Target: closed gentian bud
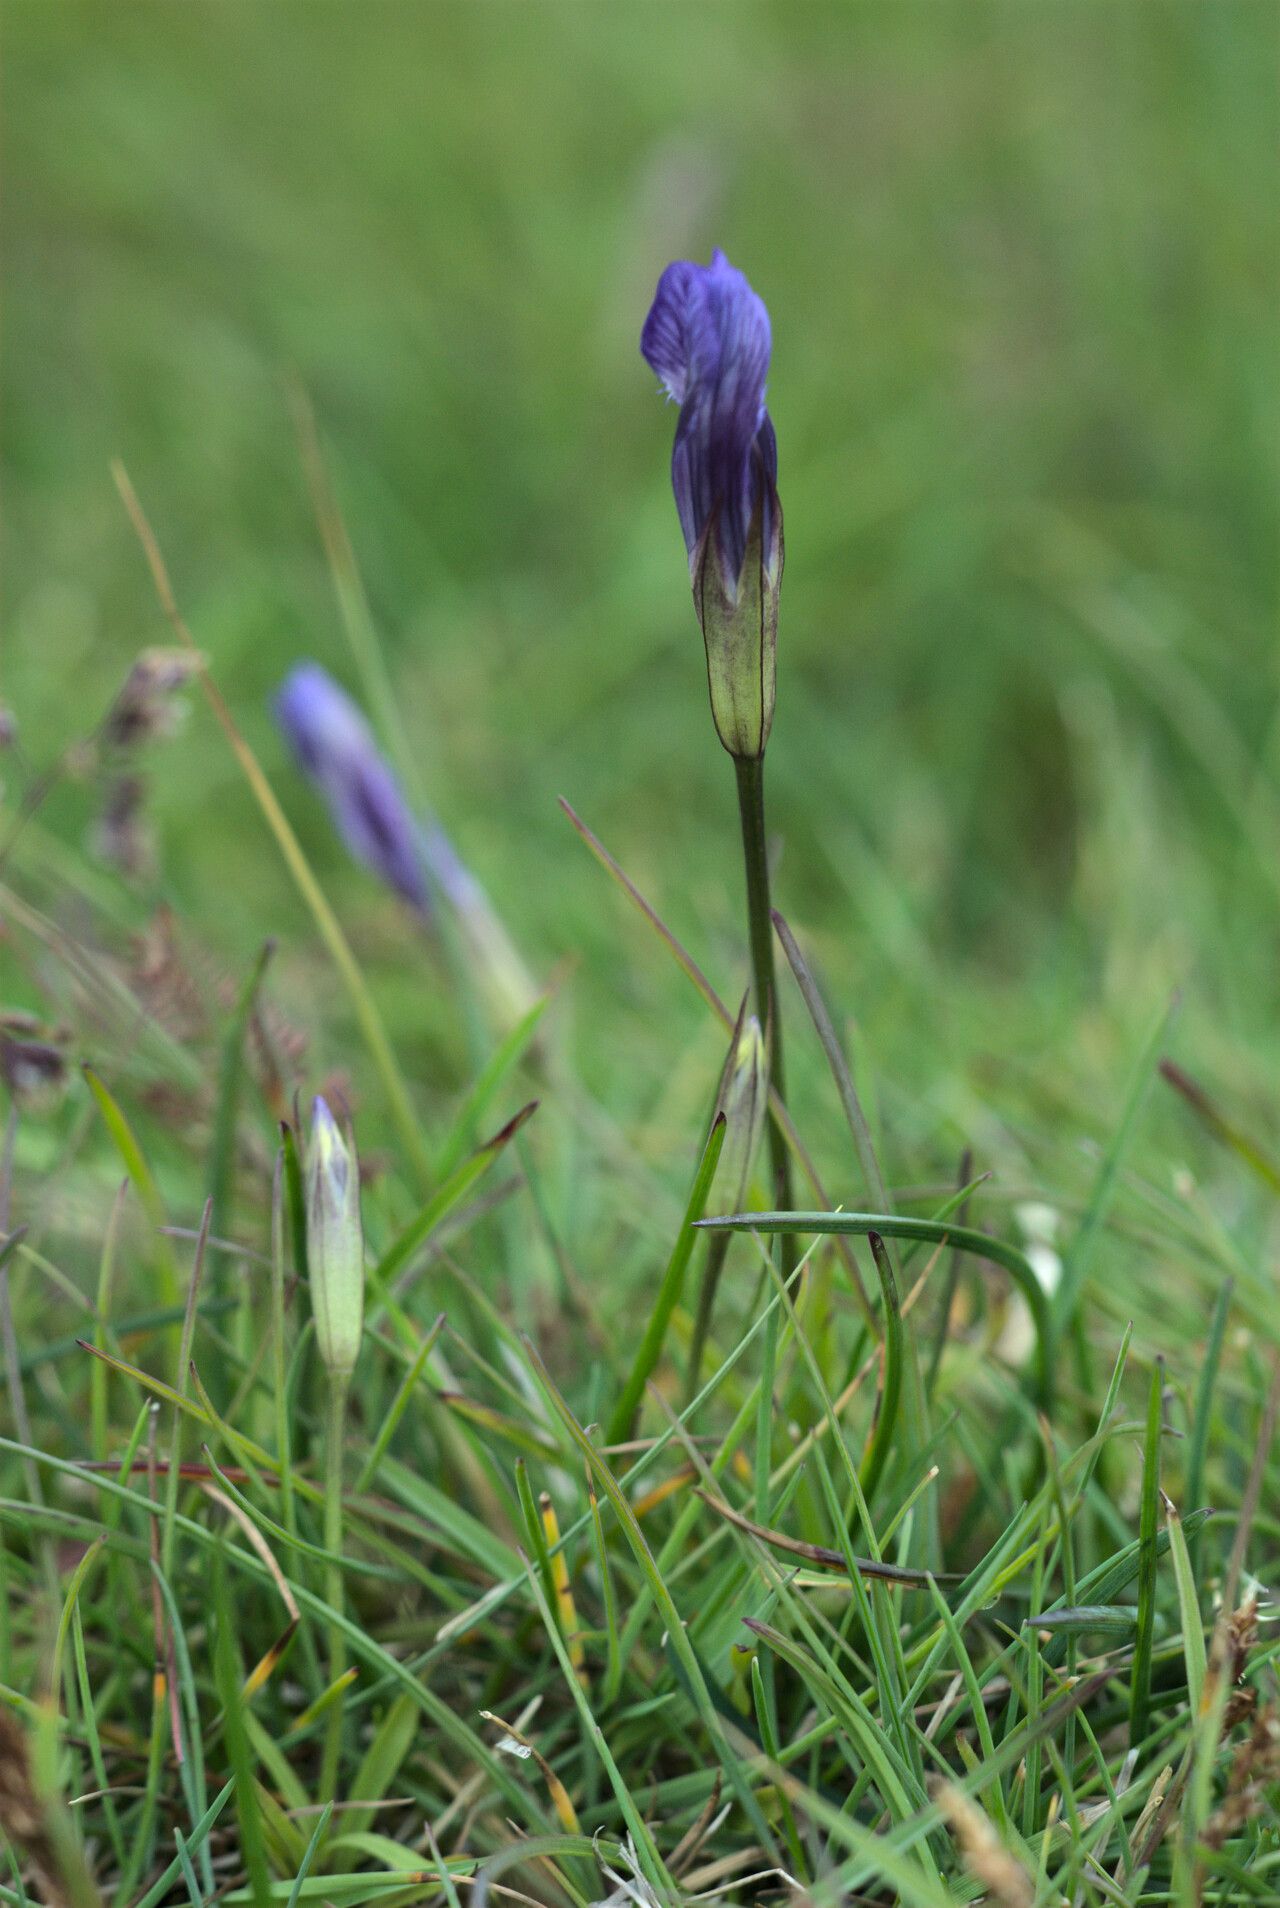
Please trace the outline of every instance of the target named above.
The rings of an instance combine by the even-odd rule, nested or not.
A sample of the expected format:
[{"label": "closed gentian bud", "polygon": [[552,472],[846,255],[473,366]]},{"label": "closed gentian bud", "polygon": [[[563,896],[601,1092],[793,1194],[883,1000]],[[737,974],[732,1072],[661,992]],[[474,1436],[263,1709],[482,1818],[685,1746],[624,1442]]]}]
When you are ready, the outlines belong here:
[{"label": "closed gentian bud", "polygon": [[715,1183],[736,1211],[745,1207],[750,1177],[764,1125],[768,1100],[768,1073],[766,1049],[759,1021],[753,1014],[739,1023],[722,1078],[716,1110],[723,1113],[726,1121],[724,1145],[717,1165]]},{"label": "closed gentian bud", "polygon": [[320,1358],[331,1376],[348,1376],[355,1367],[363,1330],[364,1258],[360,1212],[358,1163],[324,1100],[317,1095],[313,1103],[312,1123],[306,1156],[307,1254],[312,1309]]},{"label": "closed gentian bud", "polygon": [[713,719],[722,744],[736,758],[759,759],[764,753],[774,714],[778,601],[783,563],[782,513],[778,495],[776,438],[764,401],[772,338],[767,310],[744,276],[717,249],[708,267],[680,260],[664,270],[642,332],[641,353],[680,407],[672,458],[673,487],[689,559],[694,602],[704,636]]},{"label": "closed gentian bud", "polygon": [[391,769],[379,751],[363,714],[321,666],[306,661],[293,669],[274,698],[273,712],[297,759],[325,798],[335,826],[351,854],[382,878],[423,917],[430,915],[429,894],[417,826]]}]

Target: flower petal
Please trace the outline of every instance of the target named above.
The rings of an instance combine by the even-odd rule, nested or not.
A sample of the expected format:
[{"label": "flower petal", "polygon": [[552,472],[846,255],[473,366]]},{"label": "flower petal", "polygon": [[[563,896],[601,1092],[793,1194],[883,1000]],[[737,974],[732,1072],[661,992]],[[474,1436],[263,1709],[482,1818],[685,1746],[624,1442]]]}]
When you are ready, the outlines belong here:
[{"label": "flower petal", "polygon": [[724,572],[735,580],[741,567],[753,510],[776,480],[776,442],[763,405],[771,345],[768,310],[744,277],[718,249],[707,267],[680,260],[664,270],[642,332],[641,352],[682,408],[673,450],[672,481],[687,549],[691,554],[714,514]]},{"label": "flower petal", "polygon": [[688,261],[675,261],[662,274],[641,334],[641,353],[663,383],[669,396],[678,403],[683,403],[690,379],[690,368],[694,350],[692,334],[697,328],[703,304],[702,279],[706,269]]}]

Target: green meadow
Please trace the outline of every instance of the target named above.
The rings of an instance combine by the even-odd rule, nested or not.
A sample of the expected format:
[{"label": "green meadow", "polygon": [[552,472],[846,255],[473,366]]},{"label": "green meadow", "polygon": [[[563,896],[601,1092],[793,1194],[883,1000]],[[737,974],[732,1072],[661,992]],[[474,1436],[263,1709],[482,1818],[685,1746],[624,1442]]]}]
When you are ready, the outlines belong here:
[{"label": "green meadow", "polygon": [[[11,0],[6,20],[0,844],[0,1902],[58,1908],[524,1901],[1104,1908],[1274,1902],[1280,1889],[1280,1301],[1280,756],[1275,9],[1268,4],[666,4],[664,0],[281,0]],[[752,978],[733,764],[717,742],[669,473],[674,420],[637,345],[661,268],[722,246],[767,303],[786,545],[765,810],[776,941],[787,1151],[804,1229],[698,1230],[697,1219],[776,1208],[762,1136],[740,1201],[716,1169],[718,1085]],[[447,899],[426,924],[347,850],[272,719],[271,696],[310,657],[360,703],[415,813],[436,818],[488,897],[520,976],[502,989]],[[312,1100],[337,1109],[362,1179],[364,1337],[349,1388],[324,1363]],[[156,649],[188,659],[144,697],[131,670]]]}]

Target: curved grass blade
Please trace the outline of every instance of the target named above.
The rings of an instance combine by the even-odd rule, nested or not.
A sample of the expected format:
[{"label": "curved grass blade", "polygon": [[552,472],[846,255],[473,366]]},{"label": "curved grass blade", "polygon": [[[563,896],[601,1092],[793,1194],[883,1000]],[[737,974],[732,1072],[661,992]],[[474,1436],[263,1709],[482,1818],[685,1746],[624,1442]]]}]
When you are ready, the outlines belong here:
[{"label": "curved grass blade", "polygon": [[162,1303],[168,1307],[179,1303],[179,1281],[175,1257],[167,1236],[162,1229],[167,1223],[167,1212],[154,1177],[129,1122],[116,1100],[92,1066],[86,1061],[82,1067],[83,1075],[123,1164],[126,1174],[136,1189],[148,1218],[157,1236],[156,1257]]},{"label": "curved grass blade", "polygon": [[1052,1326],[1050,1307],[1036,1273],[1024,1254],[1009,1243],[969,1227],[934,1219],[882,1213],[801,1211],[788,1213],[774,1211],[720,1215],[697,1222],[702,1229],[867,1236],[872,1232],[896,1239],[930,1241],[1000,1265],[1009,1272],[1031,1311],[1036,1337],[1036,1390],[1038,1399],[1046,1399],[1050,1389]]}]

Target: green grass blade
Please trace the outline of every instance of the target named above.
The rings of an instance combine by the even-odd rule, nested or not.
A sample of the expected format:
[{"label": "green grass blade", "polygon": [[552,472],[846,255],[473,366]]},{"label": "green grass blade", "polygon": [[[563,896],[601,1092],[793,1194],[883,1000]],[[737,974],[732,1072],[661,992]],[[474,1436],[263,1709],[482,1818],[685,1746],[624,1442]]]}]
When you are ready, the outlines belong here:
[{"label": "green grass blade", "polygon": [[1205,1463],[1215,1403],[1226,1328],[1234,1289],[1233,1281],[1227,1278],[1219,1288],[1197,1383],[1194,1412],[1188,1440],[1184,1492],[1185,1502],[1194,1506],[1202,1501]]},{"label": "green grass blade", "polygon": [[236,1000],[223,1042],[208,1173],[208,1195],[212,1205],[210,1231],[215,1238],[230,1238],[237,1124],[245,1039],[261,983],[275,951],[274,940],[265,941]]},{"label": "green grass blade", "polygon": [[1052,1309],[1056,1331],[1064,1331],[1074,1318],[1093,1263],[1099,1239],[1113,1203],[1121,1169],[1131,1149],[1161,1051],[1179,1004],[1176,995],[1160,1016],[1143,1047],[1129,1087],[1119,1123],[1103,1155],[1086,1210],[1063,1261],[1062,1274],[1054,1295]]},{"label": "green grass blade", "polygon": [[409,1404],[445,1322],[445,1313],[440,1313],[433,1322],[407,1367],[396,1393],[385,1415],[362,1466],[355,1488],[357,1496],[367,1490],[375,1477],[397,1428]]},{"label": "green grass blade", "polygon": [[879,1233],[872,1230],[867,1236],[881,1286],[884,1310],[883,1377],[874,1432],[861,1466],[860,1479],[862,1490],[868,1502],[872,1501],[898,1428],[898,1410],[902,1387],[903,1366],[906,1355],[900,1302],[892,1264]]},{"label": "green grass blade", "polygon": [[179,1278],[172,1248],[162,1229],[167,1223],[167,1212],[156,1181],[129,1123],[118,1103],[94,1068],[87,1061],[82,1068],[83,1075],[121,1160],[127,1176],[136,1189],[155,1234],[155,1253],[162,1304],[172,1306],[179,1303]]},{"label": "green grass blade", "polygon": [[1146,1737],[1150,1711],[1150,1691],[1157,1590],[1157,1549],[1163,1397],[1163,1371],[1158,1361],[1150,1382],[1144,1451],[1141,1499],[1137,1594],[1137,1622],[1130,1688],[1129,1731],[1131,1749],[1136,1750]]},{"label": "green grass blade", "polygon": [[565,1402],[535,1348],[526,1343],[526,1355],[556,1415],[608,1501],[624,1533],[666,1629],[670,1646],[683,1672],[702,1722],[748,1817],[766,1848],[773,1848],[773,1838],[752,1791],[738,1755],[732,1749],[698,1661],[671,1594],[631,1506],[613,1474]]},{"label": "green grass blade", "polygon": [[370,1299],[367,1309],[368,1324],[374,1323],[379,1315],[390,1283],[428,1238],[433,1230],[487,1171],[537,1108],[538,1101],[527,1104],[497,1133],[481,1147],[438,1188],[370,1271],[368,1280]]},{"label": "green grass blade", "polygon": [[552,997],[544,994],[525,1012],[502,1040],[468,1092],[441,1147],[436,1160],[436,1176],[442,1183],[458,1167],[467,1151],[475,1144],[474,1135],[499,1087],[527,1051]]},{"label": "green grass blade", "polygon": [[696,1240],[695,1223],[704,1211],[725,1137],[725,1119],[720,1113],[713,1123],[691,1187],[686,1208],[642,1339],[609,1421],[606,1441],[612,1444],[627,1440],[645,1387],[660,1358],[670,1320],[680,1298],[688,1263]]},{"label": "green grass blade", "polygon": [[1199,1716],[1206,1673],[1206,1644],[1195,1577],[1180,1515],[1172,1502],[1165,1499],[1166,1526],[1169,1538],[1169,1553],[1177,1591],[1187,1676],[1189,1709],[1193,1719]]}]

